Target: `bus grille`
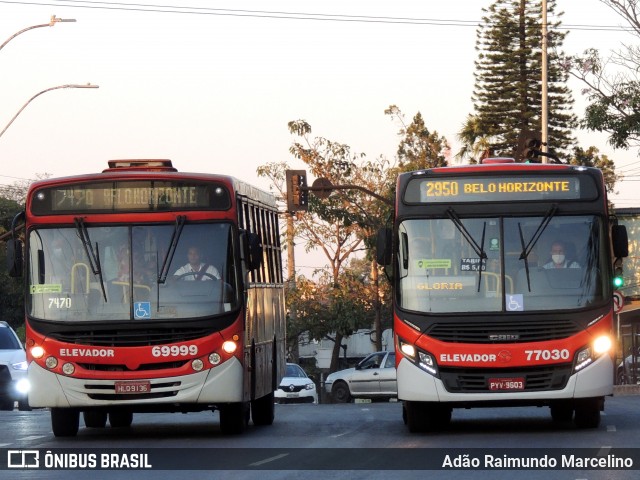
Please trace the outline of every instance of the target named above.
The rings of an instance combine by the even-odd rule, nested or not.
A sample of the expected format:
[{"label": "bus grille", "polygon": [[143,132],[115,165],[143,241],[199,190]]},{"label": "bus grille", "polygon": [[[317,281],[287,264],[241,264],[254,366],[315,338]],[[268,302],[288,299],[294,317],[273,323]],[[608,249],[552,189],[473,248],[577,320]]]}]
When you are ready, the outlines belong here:
[{"label": "bus grille", "polygon": [[495,393],[489,390],[488,382],[489,378],[524,378],[524,391],[534,391],[557,390],[563,389],[566,385],[572,372],[572,364],[526,368],[496,370],[492,369],[480,369],[440,368],[440,376],[447,391],[453,393]]},{"label": "bus grille", "polygon": [[58,341],[74,344],[97,346],[109,346],[113,347],[120,346],[127,347],[157,345],[167,344],[187,341],[201,338],[210,334],[212,330],[201,328],[194,329],[182,328],[177,329],[153,329],[100,331],[86,330],[80,330],[72,332],[52,332],[48,335]]},{"label": "bus grille", "polygon": [[443,342],[460,343],[485,344],[522,343],[546,341],[567,338],[581,331],[580,327],[571,321],[553,321],[515,322],[486,322],[480,323],[474,322],[437,323],[426,333],[432,337]]}]

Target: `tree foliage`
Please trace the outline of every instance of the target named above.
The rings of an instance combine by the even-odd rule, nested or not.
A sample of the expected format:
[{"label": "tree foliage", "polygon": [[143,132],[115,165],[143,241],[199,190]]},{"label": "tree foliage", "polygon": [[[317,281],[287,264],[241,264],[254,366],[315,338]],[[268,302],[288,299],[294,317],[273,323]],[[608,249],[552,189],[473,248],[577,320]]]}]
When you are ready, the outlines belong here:
[{"label": "tree foliage", "polygon": [[[480,160],[479,155],[520,156],[527,137],[541,135],[541,89],[542,75],[541,2],[528,0],[496,0],[488,9],[484,9],[485,15],[478,30],[476,46],[478,56],[475,64],[474,113],[469,115],[458,136],[464,145],[458,156]],[[551,150],[559,156],[567,155],[574,142],[571,132],[578,122],[571,111],[573,99],[566,83],[568,76],[559,59],[559,51],[566,34],[558,31],[559,21],[549,23],[548,41],[548,143]],[[556,0],[549,0],[547,4],[549,14],[554,14]]]},{"label": "tree foliage", "polygon": [[[596,48],[586,49],[582,55],[567,59],[567,67],[572,75],[585,84],[584,92],[589,102],[580,126],[589,130],[608,133],[608,142],[615,148],[627,148],[640,146],[640,79],[638,75],[640,68],[640,45],[623,45],[621,49],[611,54],[609,58],[602,57]],[[638,18],[638,2],[634,0],[599,0],[604,4],[610,7],[627,22],[634,36],[640,36],[640,22]]]}]

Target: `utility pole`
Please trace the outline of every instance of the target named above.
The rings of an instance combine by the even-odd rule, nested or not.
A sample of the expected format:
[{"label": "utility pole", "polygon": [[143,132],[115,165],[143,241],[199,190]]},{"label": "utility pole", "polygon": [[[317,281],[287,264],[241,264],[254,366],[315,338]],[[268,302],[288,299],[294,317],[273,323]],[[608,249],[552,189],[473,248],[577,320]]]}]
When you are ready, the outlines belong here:
[{"label": "utility pole", "polygon": [[[548,47],[547,36],[547,0],[542,0],[542,29],[541,34],[542,58],[541,69],[542,73],[541,84],[541,151],[544,153],[548,153],[548,58],[547,51]],[[543,164],[548,162],[547,157],[543,155],[541,160]]]}]

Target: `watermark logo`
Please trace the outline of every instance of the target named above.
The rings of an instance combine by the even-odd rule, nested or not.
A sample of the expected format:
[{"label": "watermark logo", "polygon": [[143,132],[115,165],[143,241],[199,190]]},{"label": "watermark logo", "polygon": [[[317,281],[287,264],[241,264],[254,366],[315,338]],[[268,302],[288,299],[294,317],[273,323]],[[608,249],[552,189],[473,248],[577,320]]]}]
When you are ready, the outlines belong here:
[{"label": "watermark logo", "polygon": [[8,468],[22,469],[39,468],[40,464],[40,452],[37,450],[8,450],[7,455],[7,464]]}]

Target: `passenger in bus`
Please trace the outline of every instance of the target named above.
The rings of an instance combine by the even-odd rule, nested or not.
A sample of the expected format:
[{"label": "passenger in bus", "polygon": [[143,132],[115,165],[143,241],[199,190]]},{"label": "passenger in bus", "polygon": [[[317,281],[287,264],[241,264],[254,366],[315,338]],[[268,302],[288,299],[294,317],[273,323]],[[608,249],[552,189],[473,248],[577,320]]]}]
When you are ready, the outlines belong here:
[{"label": "passenger in bus", "polygon": [[221,276],[218,270],[213,265],[202,262],[200,250],[196,246],[191,246],[187,252],[188,263],[176,270],[174,274],[174,278],[189,281],[200,281],[217,279],[221,279]]},{"label": "passenger in bus", "polygon": [[566,253],[567,251],[565,244],[561,241],[558,240],[553,242],[551,246],[551,260],[543,266],[544,269],[565,268],[580,268],[579,263],[575,261],[567,259]]}]

